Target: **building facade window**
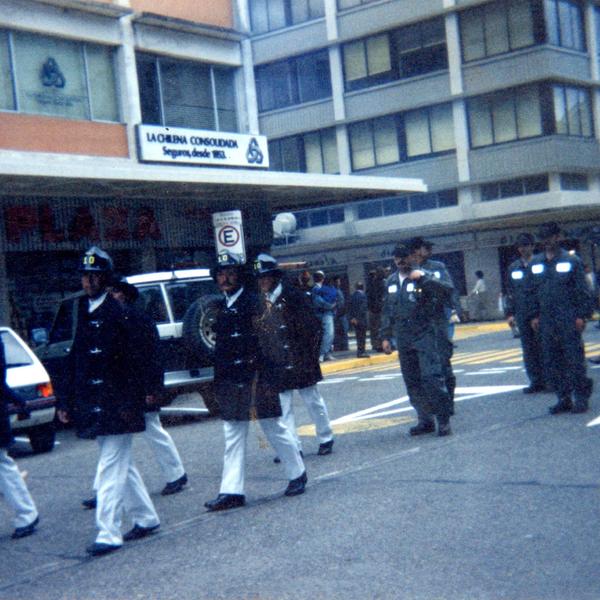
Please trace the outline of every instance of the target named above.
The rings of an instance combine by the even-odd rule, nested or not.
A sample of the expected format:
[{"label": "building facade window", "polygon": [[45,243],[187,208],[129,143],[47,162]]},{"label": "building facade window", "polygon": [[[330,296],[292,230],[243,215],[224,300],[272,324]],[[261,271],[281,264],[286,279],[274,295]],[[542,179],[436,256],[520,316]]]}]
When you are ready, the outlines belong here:
[{"label": "building facade window", "polygon": [[346,91],[356,90],[391,81],[447,69],[448,65],[444,22],[442,17],[398,29],[344,44],[342,48]]},{"label": "building facade window", "polygon": [[587,175],[578,173],[560,173],[560,186],[562,190],[579,191],[587,191],[589,188],[588,178]]},{"label": "building facade window", "polygon": [[378,199],[357,203],[357,215],[360,220],[390,216],[412,212],[442,208],[458,205],[458,195],[456,189],[449,189],[436,192],[430,192],[422,194],[414,194],[382,199]]},{"label": "building facade window", "polygon": [[256,67],[255,73],[259,107],[259,111],[266,111],[299,104],[330,97],[332,93],[328,53],[326,49],[311,54],[294,57],[274,63]]},{"label": "building facade window", "polygon": [[339,174],[339,168],[335,128],[327,129],[269,141],[270,170],[279,171]]},{"label": "building facade window", "polygon": [[442,104],[400,114],[387,116],[367,121],[355,123],[349,126],[349,133],[353,171],[401,162],[441,153],[449,152],[455,149],[452,109],[451,104]]},{"label": "building facade window", "polygon": [[345,211],[343,206],[333,206],[335,207],[310,209],[294,213],[296,219],[297,229],[304,229],[335,224],[344,222],[345,218]]},{"label": "building facade window", "polygon": [[193,62],[170,59],[142,54],[137,55],[137,66],[142,114],[142,121],[147,124],[233,132],[238,130],[234,74],[234,70]]},{"label": "building facade window", "polygon": [[572,136],[593,137],[593,126],[590,94],[588,89],[558,84],[544,83],[505,90],[486,95],[469,99],[467,103],[471,146],[474,148],[543,135],[560,134]]},{"label": "building facade window", "polygon": [[546,28],[547,42],[553,45],[569,48],[579,51],[585,51],[586,47],[585,40],[583,17],[583,12],[579,3],[572,0],[544,0],[544,9]]},{"label": "building facade window", "polygon": [[379,0],[338,0],[337,4],[339,10],[343,10],[374,2],[381,1]]},{"label": "building facade window", "polygon": [[5,110],[75,119],[119,122],[114,63],[114,51],[111,47],[22,32],[0,31],[0,110]]},{"label": "building facade window", "polygon": [[546,43],[579,51],[586,51],[582,7],[573,0],[498,0],[463,12],[460,16],[460,27],[463,61],[467,62],[513,51],[534,45]]},{"label": "building facade window", "polygon": [[315,19],[324,17],[324,0],[250,0],[250,11],[251,25],[253,33],[258,34],[283,28]]},{"label": "building facade window", "polygon": [[481,185],[481,200],[484,202],[525,195],[543,193],[549,191],[548,175],[539,175],[489,183]]}]

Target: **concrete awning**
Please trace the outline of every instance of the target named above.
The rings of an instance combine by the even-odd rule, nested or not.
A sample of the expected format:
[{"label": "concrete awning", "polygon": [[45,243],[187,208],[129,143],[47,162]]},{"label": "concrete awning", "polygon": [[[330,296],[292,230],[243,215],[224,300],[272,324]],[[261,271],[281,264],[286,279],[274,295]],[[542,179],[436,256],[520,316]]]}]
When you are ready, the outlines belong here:
[{"label": "concrete awning", "polygon": [[56,155],[45,155],[40,161],[40,156],[23,153],[11,153],[0,157],[0,194],[5,196],[56,197],[142,198],[147,201],[153,198],[178,198],[195,199],[206,205],[216,205],[223,201],[248,203],[266,200],[273,211],[298,208],[309,205],[332,205],[365,199],[428,191],[422,180],[406,178],[276,172],[244,169],[222,169],[191,166],[173,166],[141,164],[127,160]]}]

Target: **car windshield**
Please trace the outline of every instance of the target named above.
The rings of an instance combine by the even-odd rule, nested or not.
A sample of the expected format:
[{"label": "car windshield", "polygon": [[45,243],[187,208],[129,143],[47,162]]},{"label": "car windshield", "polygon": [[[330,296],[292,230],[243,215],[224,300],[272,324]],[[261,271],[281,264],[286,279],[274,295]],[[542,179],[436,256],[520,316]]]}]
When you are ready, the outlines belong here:
[{"label": "car windshield", "polygon": [[2,331],[0,334],[4,345],[7,367],[27,366],[33,364],[33,360],[20,343],[15,336],[15,335],[8,331]]}]

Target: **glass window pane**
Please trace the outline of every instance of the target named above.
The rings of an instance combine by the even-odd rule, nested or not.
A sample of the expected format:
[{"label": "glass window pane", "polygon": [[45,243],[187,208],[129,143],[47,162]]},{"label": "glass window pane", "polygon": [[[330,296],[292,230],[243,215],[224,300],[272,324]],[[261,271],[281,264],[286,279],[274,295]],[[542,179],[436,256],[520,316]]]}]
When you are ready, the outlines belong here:
[{"label": "glass window pane", "polygon": [[462,43],[463,57],[463,62],[480,59],[485,56],[485,47],[483,21],[482,9],[477,9],[472,11],[467,11],[460,14],[460,26]]},{"label": "glass window pane", "polygon": [[554,86],[553,90],[555,123],[556,133],[563,134],[568,134],[567,113],[563,87]]},{"label": "glass window pane", "polygon": [[383,213],[385,216],[405,213],[409,211],[408,202],[408,197],[404,196],[401,196],[393,198],[388,198],[383,200]]},{"label": "glass window pane", "polygon": [[268,140],[269,162],[269,170],[274,171],[283,171],[283,165],[281,157],[281,144],[279,140]]},{"label": "glass window pane", "polygon": [[373,75],[386,72],[391,70],[391,61],[389,45],[389,39],[387,35],[380,35],[370,38],[368,38],[366,47],[367,51],[368,71],[369,75]]},{"label": "glass window pane", "polygon": [[588,181],[587,176],[583,174],[573,173],[560,173],[560,181],[561,189],[567,190],[582,191],[588,190]]},{"label": "glass window pane", "polygon": [[168,312],[165,304],[160,286],[147,286],[139,288],[140,299],[139,301],[143,311],[156,323],[162,323],[169,322]]},{"label": "glass window pane", "polygon": [[503,4],[493,3],[485,6],[485,38],[487,51],[487,55],[492,55],[507,52],[509,49],[507,23],[506,18],[505,8]]},{"label": "glass window pane", "polygon": [[299,96],[299,102],[306,102],[327,97],[331,95],[331,84],[328,53],[325,51],[314,54],[298,58],[297,61],[297,69]]},{"label": "glass window pane", "polygon": [[365,202],[358,204],[358,218],[361,219],[377,218],[383,216],[382,209],[382,200],[373,200],[371,201]]},{"label": "glass window pane", "polygon": [[421,48],[422,44],[421,29],[419,24],[408,26],[397,31],[395,36],[396,40],[396,46],[400,52],[404,52]]},{"label": "glass window pane", "polygon": [[531,194],[547,192],[549,189],[548,175],[539,175],[535,176],[527,177],[523,179],[524,193],[527,194]]},{"label": "glass window pane", "polygon": [[340,171],[339,166],[337,148],[337,143],[336,132],[334,128],[332,128],[321,132],[321,138],[324,167],[324,173],[336,174]]},{"label": "glass window pane", "polygon": [[581,126],[580,113],[579,90],[572,88],[566,88],[567,110],[568,132],[571,135],[582,135]]},{"label": "glass window pane", "polygon": [[114,72],[113,51],[110,47],[89,44],[85,46],[91,97],[92,118],[96,120],[114,121],[118,121],[118,112]]},{"label": "glass window pane", "polygon": [[19,109],[24,112],[51,115],[77,119],[88,119],[88,99],[83,58],[82,46],[78,43],[62,39],[19,32],[13,32],[15,55],[15,66],[18,77],[17,81]]},{"label": "glass window pane", "polygon": [[375,120],[374,124],[374,134],[375,146],[376,164],[381,165],[394,163],[400,160],[396,126],[394,117],[386,117]]},{"label": "glass window pane", "polygon": [[542,134],[542,130],[541,107],[539,97],[539,91],[538,87],[526,87],[518,90],[516,99],[517,121],[518,137],[523,138],[535,136]]},{"label": "glass window pane", "polygon": [[564,47],[571,48],[575,48],[575,39],[572,24],[570,5],[567,2],[559,0],[558,5],[559,20],[560,40],[560,45]]},{"label": "glass window pane", "polygon": [[269,19],[269,30],[273,30],[282,28],[286,27],[285,5],[284,0],[268,0],[267,5],[268,5]]},{"label": "glass window pane", "polygon": [[0,30],[0,110],[15,110],[14,102],[12,78],[8,46],[8,33]]},{"label": "glass window pane", "polygon": [[424,47],[441,43],[445,43],[445,26],[443,18],[435,18],[421,23],[422,46]]},{"label": "glass window pane", "polygon": [[286,62],[281,62],[257,68],[257,84],[259,99],[259,106],[260,110],[265,111],[289,105],[293,103],[290,73],[290,65]]},{"label": "glass window pane", "polygon": [[219,117],[219,130],[223,131],[238,132],[236,99],[235,86],[235,76],[233,70],[213,68],[213,73],[215,84],[216,98]]},{"label": "glass window pane", "polygon": [[156,59],[143,56],[138,56],[137,61],[137,70],[140,93],[140,98],[142,117],[142,122],[146,124],[161,124],[160,100],[157,74]]},{"label": "glass window pane", "polygon": [[367,76],[367,68],[364,43],[363,41],[359,41],[348,44],[345,44],[343,48],[344,72],[346,81],[352,81],[363,78]]},{"label": "glass window pane", "polygon": [[345,218],[344,207],[336,207],[328,210],[329,215],[329,223],[331,224],[340,223],[344,222]]},{"label": "glass window pane", "polygon": [[533,22],[530,2],[522,0],[511,0],[508,10],[509,31],[510,45],[512,49],[524,47],[534,44]]},{"label": "glass window pane", "polygon": [[513,140],[517,138],[516,120],[514,101],[512,96],[505,98],[494,98],[492,105],[492,114],[494,133],[494,141],[497,143],[505,141]]},{"label": "glass window pane", "polygon": [[325,16],[325,9],[324,0],[308,0],[309,10],[309,14],[312,19],[321,17]]},{"label": "glass window pane", "polygon": [[405,116],[406,145],[407,153],[409,157],[432,153],[429,134],[429,122],[427,110],[409,112]]},{"label": "glass window pane", "polygon": [[308,10],[308,5],[307,0],[290,0],[290,3],[292,24],[301,23],[306,21],[310,18]]},{"label": "glass window pane", "polygon": [[453,120],[451,105],[440,105],[432,108],[430,112],[431,124],[432,152],[439,152],[451,150],[455,148]]},{"label": "glass window pane", "polygon": [[556,0],[545,0],[544,5],[544,11],[546,27],[547,42],[554,45],[559,45],[560,41],[559,28],[559,24]]},{"label": "glass window pane", "polygon": [[437,199],[435,193],[423,193],[425,194],[414,195],[410,197],[410,210],[413,212],[433,209],[437,208]]},{"label": "glass window pane", "polygon": [[328,216],[328,209],[320,209],[318,210],[314,210],[309,213],[310,223],[312,227],[318,226],[322,226],[327,225],[329,221]]},{"label": "glass window pane", "polygon": [[180,62],[173,62],[160,60],[159,65],[161,76],[161,84],[163,100],[164,120],[165,125],[213,130],[215,127],[210,70],[208,66],[204,65]]},{"label": "glass window pane", "polygon": [[486,184],[481,185],[480,192],[482,201],[491,201],[499,199],[500,195],[499,186],[500,185],[497,182]]},{"label": "glass window pane", "polygon": [[268,31],[269,26],[268,21],[268,0],[251,0],[250,5],[251,28],[254,33],[260,33]]},{"label": "glass window pane", "polygon": [[320,135],[317,131],[316,133],[311,133],[303,135],[304,143],[304,150],[305,156],[306,172],[315,173],[324,173],[321,151]]},{"label": "glass window pane", "polygon": [[445,190],[438,192],[438,207],[443,208],[443,207],[458,206],[458,195],[456,189],[452,189],[448,190]]},{"label": "glass window pane", "polygon": [[579,90],[580,113],[581,121],[581,135],[588,137],[593,136],[592,125],[592,119],[591,106],[589,92],[586,90]]},{"label": "glass window pane", "polygon": [[489,145],[493,143],[492,125],[489,102],[486,98],[474,98],[468,102],[469,124],[471,143],[471,147],[476,147]]},{"label": "glass window pane", "polygon": [[500,197],[502,198],[518,196],[523,194],[523,183],[521,179],[517,179],[515,180],[510,180],[504,181],[499,183],[500,191]]},{"label": "glass window pane", "polygon": [[349,128],[353,170],[368,168],[374,166],[375,162],[375,157],[370,123],[366,122],[354,124]]},{"label": "glass window pane", "polygon": [[286,138],[281,140],[281,151],[283,166],[283,170],[289,172],[302,172],[303,168],[301,160],[301,153],[299,147],[300,139],[296,136]]}]

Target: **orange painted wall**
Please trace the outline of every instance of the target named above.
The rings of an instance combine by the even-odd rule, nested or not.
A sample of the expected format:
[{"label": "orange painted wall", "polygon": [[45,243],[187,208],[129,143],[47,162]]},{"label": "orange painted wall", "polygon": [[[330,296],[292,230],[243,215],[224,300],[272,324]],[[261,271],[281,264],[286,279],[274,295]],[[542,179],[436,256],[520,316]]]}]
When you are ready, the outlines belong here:
[{"label": "orange painted wall", "polygon": [[139,12],[147,12],[196,22],[206,24],[219,26],[227,28],[233,28],[233,17],[232,0],[130,0],[131,8]]},{"label": "orange painted wall", "polygon": [[126,130],[125,126],[120,124],[98,123],[37,116],[4,113],[0,113],[0,148],[21,151],[75,154],[96,156],[119,157],[129,157]]}]

